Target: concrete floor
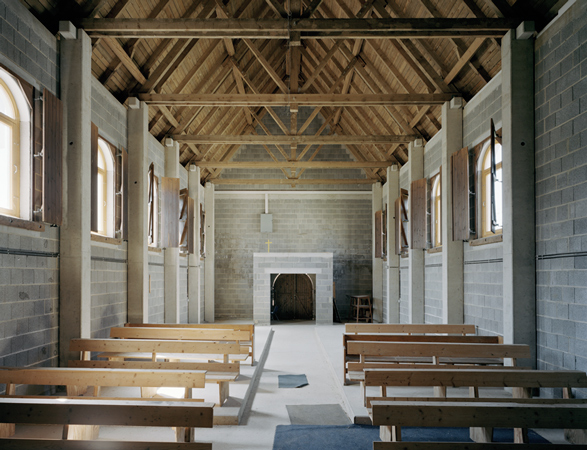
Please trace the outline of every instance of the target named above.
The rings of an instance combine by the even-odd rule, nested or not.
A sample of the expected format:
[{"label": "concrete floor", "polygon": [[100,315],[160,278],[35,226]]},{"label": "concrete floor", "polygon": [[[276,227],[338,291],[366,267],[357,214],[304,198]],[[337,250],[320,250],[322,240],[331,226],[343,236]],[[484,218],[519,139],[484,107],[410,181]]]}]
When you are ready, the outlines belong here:
[{"label": "concrete floor", "polygon": [[[362,394],[359,384],[343,386],[343,368],[342,335],[345,327],[340,324],[317,326],[312,322],[284,322],[267,327],[256,327],[256,366],[242,364],[240,381],[232,384],[228,403],[220,409],[228,413],[241,415],[240,425],[226,425],[196,430],[196,439],[201,442],[212,442],[214,450],[243,449],[272,450],[276,425],[290,425],[290,419],[285,405],[326,405],[339,404],[348,415],[351,421],[360,422],[368,415],[362,403]],[[171,429],[154,428],[102,427],[99,439],[173,441],[174,437]],[[278,389],[278,376],[282,374],[306,374],[309,386],[295,389]],[[401,394],[388,391],[389,395],[416,396],[432,396],[432,390],[402,388]],[[33,430],[29,427],[19,426],[16,431],[19,437],[49,436],[43,429]],[[561,430],[541,432],[552,443],[566,444]],[[209,401],[217,396],[216,389],[207,389],[202,396]],[[468,391],[451,389],[448,396],[466,396]],[[495,390],[491,395],[510,396],[502,390]],[[57,438],[60,432],[54,429],[52,433]],[[194,397],[199,397],[198,393],[194,391]]]}]

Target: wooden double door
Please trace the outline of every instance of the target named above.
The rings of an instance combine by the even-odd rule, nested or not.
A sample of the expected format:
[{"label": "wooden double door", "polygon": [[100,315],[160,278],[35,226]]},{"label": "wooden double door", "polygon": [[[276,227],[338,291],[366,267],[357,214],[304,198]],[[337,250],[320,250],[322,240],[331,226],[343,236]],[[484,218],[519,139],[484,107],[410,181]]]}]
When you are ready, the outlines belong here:
[{"label": "wooden double door", "polygon": [[311,278],[306,274],[279,274],[275,280],[273,287],[273,296],[275,312],[279,320],[314,320],[314,299],[313,284]]}]

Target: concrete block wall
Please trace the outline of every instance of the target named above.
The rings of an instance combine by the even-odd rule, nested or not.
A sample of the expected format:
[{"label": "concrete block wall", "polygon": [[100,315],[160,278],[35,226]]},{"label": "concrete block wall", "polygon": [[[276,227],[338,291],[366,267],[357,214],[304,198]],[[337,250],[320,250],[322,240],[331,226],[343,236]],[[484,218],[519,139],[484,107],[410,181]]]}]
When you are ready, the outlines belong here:
[{"label": "concrete block wall", "polygon": [[[4,226],[0,226],[0,365],[7,367],[16,366],[54,366],[58,365],[59,251],[59,229],[55,227],[47,227],[43,233]],[[5,385],[1,386],[0,394],[4,392]]]},{"label": "concrete block wall", "polygon": [[39,88],[44,87],[57,96],[59,90],[59,64],[57,39],[19,2],[15,0],[0,0],[0,64],[4,65],[32,84]]},{"label": "concrete block wall", "polygon": [[334,252],[333,272],[340,314],[345,318],[348,314],[347,294],[370,293],[372,288],[371,231],[371,195],[328,195],[324,194],[296,196],[274,194],[269,196],[269,213],[273,214],[273,233],[260,233],[260,214],[265,212],[265,195],[236,195],[221,194],[215,197],[215,244],[216,248],[215,271],[215,317],[222,319],[250,319],[253,315],[253,281],[252,276],[254,252],[267,252],[267,240],[271,241],[270,251],[283,253],[306,252]]},{"label": "concrete block wall", "polygon": [[[568,369],[587,370],[587,4],[578,0],[537,37],[535,47],[535,133],[536,197],[537,309],[538,369]],[[587,398],[587,388],[576,391],[577,397]]]},{"label": "concrete block wall", "polygon": [[[91,289],[92,297],[91,336],[95,338],[109,337],[109,329],[113,326],[122,326],[127,320],[127,245],[125,241],[119,245],[93,241],[91,252]],[[91,97],[92,101],[92,122],[98,127],[99,135],[115,147],[128,149],[127,136],[127,111],[98,80],[92,77]]]},{"label": "concrete block wall", "polygon": [[104,338],[109,337],[109,331],[111,327],[123,326],[127,319],[127,251],[126,242],[119,246],[103,243],[93,242],[91,250],[91,290],[92,294],[91,331],[91,338]]},{"label": "concrete block wall", "polygon": [[[501,243],[477,246],[472,246],[468,243],[464,243],[464,322],[478,325],[478,333],[486,335],[503,335],[503,268],[502,247]],[[497,129],[501,128],[501,73],[499,73],[472,99],[465,106],[463,110],[463,145],[470,149],[490,136],[490,119],[492,118]]]},{"label": "concrete block wall", "polygon": [[478,328],[478,334],[485,335],[503,335],[503,259],[502,244],[498,243],[474,247],[464,246],[467,250],[464,255],[464,322],[468,324],[475,324]]}]

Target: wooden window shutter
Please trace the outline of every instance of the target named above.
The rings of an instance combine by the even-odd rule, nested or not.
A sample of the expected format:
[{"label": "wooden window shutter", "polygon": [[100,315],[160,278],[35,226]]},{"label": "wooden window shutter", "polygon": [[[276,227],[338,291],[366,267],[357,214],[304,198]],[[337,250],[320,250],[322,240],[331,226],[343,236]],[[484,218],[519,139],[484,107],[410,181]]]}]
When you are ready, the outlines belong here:
[{"label": "wooden window shutter", "polygon": [[382,245],[381,250],[382,258],[386,260],[387,254],[387,247],[388,243],[387,234],[387,226],[388,208],[386,203],[385,207],[382,212],[382,233],[381,231],[382,238]]},{"label": "wooden window shutter", "polygon": [[96,232],[98,231],[98,167],[98,127],[93,123],[91,123],[91,231]]},{"label": "wooden window shutter", "polygon": [[179,192],[180,178],[162,177],[161,181],[162,229],[162,238],[161,246],[164,248],[179,248]]},{"label": "wooden window shutter", "polygon": [[194,214],[194,200],[188,196],[188,190],[183,188],[180,192],[180,212],[179,221],[180,243],[180,248],[183,252],[190,253],[194,253],[195,249],[195,240],[193,224]]},{"label": "wooden window shutter", "polygon": [[43,221],[51,224],[62,225],[62,150],[63,128],[63,109],[62,102],[55,96],[46,89],[43,94],[44,104],[43,112],[44,120],[44,141],[43,158],[44,162],[43,187]]},{"label": "wooden window shutter", "polygon": [[452,220],[453,232],[452,241],[469,240],[470,236],[469,196],[469,159],[468,148],[466,147],[451,155],[452,200]]},{"label": "wooden window shutter", "polygon": [[45,133],[44,130],[44,124],[43,113],[45,105],[41,100],[41,93],[38,89],[34,88],[34,96],[30,99],[33,112],[33,149],[32,172],[33,181],[32,183],[33,221],[43,221],[43,213],[44,167],[43,159],[44,157],[43,150]]},{"label": "wooden window shutter", "polygon": [[426,193],[427,189],[427,178],[422,178],[411,183],[411,189],[410,198],[411,202],[410,209],[411,218],[410,222],[411,226],[410,229],[411,249],[425,249],[427,246],[426,234],[427,214],[427,197]]},{"label": "wooden window shutter", "polygon": [[206,255],[206,215],[202,205],[200,202],[200,255],[203,259]]},{"label": "wooden window shutter", "polygon": [[402,251],[401,238],[402,226],[402,222],[401,218],[402,214],[401,207],[401,201],[403,200],[399,196],[395,201],[395,255],[401,255]]},{"label": "wooden window shutter", "polygon": [[155,236],[156,236],[155,229],[155,206],[156,204],[154,200],[155,193],[154,188],[154,163],[151,163],[149,167],[148,176],[148,245],[156,245]]},{"label": "wooden window shutter", "polygon": [[121,148],[122,177],[121,189],[122,189],[122,231],[122,240],[128,240],[128,155],[127,151],[123,148]]},{"label": "wooden window shutter", "polygon": [[382,258],[382,219],[383,217],[382,210],[380,210],[375,212],[375,239],[374,246],[375,244],[374,253],[375,258]]}]

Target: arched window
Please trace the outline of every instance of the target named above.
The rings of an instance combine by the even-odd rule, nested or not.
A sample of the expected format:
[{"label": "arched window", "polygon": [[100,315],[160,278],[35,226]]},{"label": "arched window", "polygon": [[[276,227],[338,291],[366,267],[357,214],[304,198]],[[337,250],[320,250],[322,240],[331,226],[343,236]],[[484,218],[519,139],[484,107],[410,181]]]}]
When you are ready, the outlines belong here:
[{"label": "arched window", "polygon": [[436,176],[433,182],[431,193],[431,227],[432,233],[431,240],[434,247],[441,247],[442,243],[441,234],[442,229],[441,228],[441,181],[440,176]]},{"label": "arched window", "polygon": [[31,216],[31,128],[32,110],[24,94],[20,84],[11,74],[0,68],[0,214],[8,215],[29,220]]},{"label": "arched window", "polygon": [[502,186],[502,145],[496,140],[494,144],[495,155],[492,158],[491,142],[487,142],[482,150],[480,161],[481,165],[479,169],[480,175],[481,211],[481,237],[485,237],[502,233],[503,221]]},{"label": "arched window", "polygon": [[98,234],[114,237],[114,214],[115,208],[114,185],[115,181],[114,177],[115,167],[110,145],[102,139],[98,139],[98,165],[97,198]]}]

